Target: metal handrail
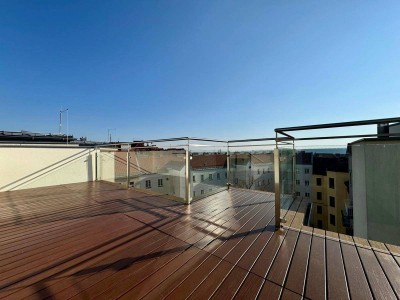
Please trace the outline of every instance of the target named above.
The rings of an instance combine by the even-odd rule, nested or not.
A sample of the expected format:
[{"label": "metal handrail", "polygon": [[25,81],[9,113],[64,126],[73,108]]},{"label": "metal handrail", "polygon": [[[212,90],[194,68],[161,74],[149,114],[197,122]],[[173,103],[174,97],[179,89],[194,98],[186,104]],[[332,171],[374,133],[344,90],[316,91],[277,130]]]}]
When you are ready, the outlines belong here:
[{"label": "metal handrail", "polygon": [[307,130],[322,129],[333,128],[346,127],[357,126],[372,125],[392,123],[400,122],[400,117],[393,117],[395,118],[376,119],[356,121],[345,122],[329,123],[312,125],[300,126],[281,128],[277,128],[276,127],[275,132],[280,133],[290,131],[298,131]]}]

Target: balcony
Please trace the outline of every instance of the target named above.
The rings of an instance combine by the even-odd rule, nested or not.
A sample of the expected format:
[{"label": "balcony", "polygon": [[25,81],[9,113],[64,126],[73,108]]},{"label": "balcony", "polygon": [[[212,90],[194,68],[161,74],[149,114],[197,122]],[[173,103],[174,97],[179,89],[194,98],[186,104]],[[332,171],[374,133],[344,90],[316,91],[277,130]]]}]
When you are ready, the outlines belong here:
[{"label": "balcony", "polygon": [[[310,227],[304,223],[305,215],[313,216],[312,207],[322,206],[322,201],[327,202],[320,212],[342,211],[338,201],[342,187],[348,195],[359,183],[349,185],[349,175],[342,175],[343,168],[336,165],[322,176],[318,188],[321,199],[296,191],[298,181],[307,180],[306,188],[313,185],[313,169],[296,165],[296,149],[301,141],[285,133],[295,128],[276,130],[282,137],[228,141],[182,138],[86,147],[55,145],[2,145],[0,159],[3,174],[0,178],[0,204],[2,208],[0,246],[0,298],[38,298],[162,299],[213,298],[275,299],[282,298],[315,299],[370,298],[395,299],[400,297],[400,247],[387,242],[347,235],[330,230]],[[387,236],[395,236],[396,225],[379,223],[388,227]],[[302,163],[309,163],[308,155],[302,155]],[[393,155],[396,145],[384,154]],[[354,163],[349,173],[357,174]],[[317,161],[324,161],[327,157],[323,156]],[[345,159],[339,156],[341,166]]]}]

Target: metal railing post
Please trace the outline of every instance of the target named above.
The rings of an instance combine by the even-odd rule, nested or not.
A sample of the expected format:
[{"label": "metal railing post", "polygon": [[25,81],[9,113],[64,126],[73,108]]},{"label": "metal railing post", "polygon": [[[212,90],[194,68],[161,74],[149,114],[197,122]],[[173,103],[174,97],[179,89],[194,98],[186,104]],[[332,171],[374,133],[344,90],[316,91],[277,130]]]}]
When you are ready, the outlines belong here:
[{"label": "metal railing post", "polygon": [[127,180],[126,184],[128,190],[129,189],[130,183],[130,157],[131,159],[130,154],[131,147],[132,146],[128,145],[127,150],[127,160],[126,158],[127,163],[127,167],[126,172],[127,176]]},{"label": "metal railing post", "polygon": [[229,142],[227,142],[227,187],[229,191],[230,186],[230,182],[229,182],[231,177],[230,170],[231,169],[230,162],[230,155]]},{"label": "metal railing post", "polygon": [[97,147],[94,148],[95,158],[95,181],[98,181],[98,157],[99,149],[98,151]]},{"label": "metal railing post", "polygon": [[190,141],[188,138],[188,146],[186,151],[186,155],[185,174],[185,198],[186,204],[190,204],[191,195],[190,182],[190,178],[191,174],[190,169],[191,165],[190,160]]},{"label": "metal railing post", "polygon": [[296,195],[296,183],[295,185],[296,179],[296,160],[295,143],[293,139],[293,159],[292,163],[293,167],[292,173],[293,171],[292,180],[292,191],[293,199],[295,199]]},{"label": "metal railing post", "polygon": [[274,185],[275,193],[275,225],[276,229],[280,229],[280,158],[279,153],[278,142],[276,139],[276,147],[274,150],[274,177],[275,187]]}]

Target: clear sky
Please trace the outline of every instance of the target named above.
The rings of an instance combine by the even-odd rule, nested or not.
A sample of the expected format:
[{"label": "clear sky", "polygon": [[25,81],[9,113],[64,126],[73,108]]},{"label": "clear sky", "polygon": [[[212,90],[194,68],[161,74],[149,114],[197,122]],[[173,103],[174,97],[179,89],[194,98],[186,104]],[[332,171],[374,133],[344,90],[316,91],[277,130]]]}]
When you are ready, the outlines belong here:
[{"label": "clear sky", "polygon": [[69,109],[69,131],[76,137],[85,136],[93,140],[106,140],[108,128],[116,128],[118,140],[188,136],[228,139],[273,136],[273,128],[309,124],[400,116],[400,1],[228,1],[33,1],[1,0],[0,8],[0,130],[28,130],[38,132],[58,132],[58,112],[61,106]]}]

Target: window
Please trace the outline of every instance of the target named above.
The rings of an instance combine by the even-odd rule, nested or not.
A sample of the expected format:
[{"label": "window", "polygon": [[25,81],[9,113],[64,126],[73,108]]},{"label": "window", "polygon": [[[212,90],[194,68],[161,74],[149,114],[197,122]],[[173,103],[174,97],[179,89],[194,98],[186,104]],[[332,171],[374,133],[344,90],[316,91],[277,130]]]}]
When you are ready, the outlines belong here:
[{"label": "window", "polygon": [[158,179],[158,187],[163,187],[163,179]]},{"label": "window", "polygon": [[225,179],[227,179],[227,172],[225,172]]},{"label": "window", "polygon": [[296,174],[299,174],[300,172],[298,168],[296,168]]},{"label": "window", "polygon": [[197,192],[193,191],[193,197],[196,197],[196,193]]},{"label": "window", "polygon": [[317,214],[322,214],[322,206],[318,205],[317,206]]},{"label": "window", "polygon": [[196,182],[196,178],[194,174],[193,177],[193,182]]},{"label": "window", "polygon": [[201,175],[201,182],[205,181],[204,180],[204,175]]},{"label": "window", "polygon": [[265,184],[265,180],[263,178],[262,183],[264,186]]},{"label": "window", "polygon": [[330,224],[334,226],[336,226],[336,224],[335,215],[330,214]]},{"label": "window", "polygon": [[268,179],[267,183],[269,186],[270,183],[270,179]]},{"label": "window", "polygon": [[322,200],[322,193],[321,192],[317,192],[317,200]]},{"label": "window", "polygon": [[316,184],[317,186],[321,186],[322,185],[322,181],[321,178],[316,178]]},{"label": "window", "polygon": [[201,195],[203,195],[204,194],[204,190],[201,190]]},{"label": "window", "polygon": [[309,174],[310,170],[307,168],[304,169],[305,174]]},{"label": "window", "polygon": [[238,178],[234,178],[236,179],[234,180],[235,184],[238,184]]},{"label": "window", "polygon": [[220,173],[217,173],[217,180],[218,180],[222,179],[220,177]]},{"label": "window", "polygon": [[329,199],[330,207],[335,207],[335,197],[330,196]]},{"label": "window", "polygon": [[265,169],[263,169],[263,174],[265,174]]},{"label": "window", "polygon": [[300,192],[296,192],[296,196],[300,196]]},{"label": "window", "polygon": [[300,185],[300,180],[296,180],[296,185]]},{"label": "window", "polygon": [[305,186],[309,186],[309,180],[305,180]]},{"label": "window", "polygon": [[150,180],[146,180],[145,182],[146,184],[146,188],[148,188],[146,189],[151,188],[151,181]]},{"label": "window", "polygon": [[261,185],[261,181],[258,181],[258,185],[260,188]]},{"label": "window", "polygon": [[322,220],[317,220],[317,227],[321,229],[323,228]]},{"label": "window", "polygon": [[209,174],[209,179],[210,181],[213,180],[213,174]]},{"label": "window", "polygon": [[334,178],[329,178],[329,188],[334,189],[335,187],[335,185]]},{"label": "window", "polygon": [[259,170],[258,168],[257,173],[260,174],[260,169]]},{"label": "window", "polygon": [[305,192],[305,197],[309,198],[310,196],[311,195],[307,192]]}]

